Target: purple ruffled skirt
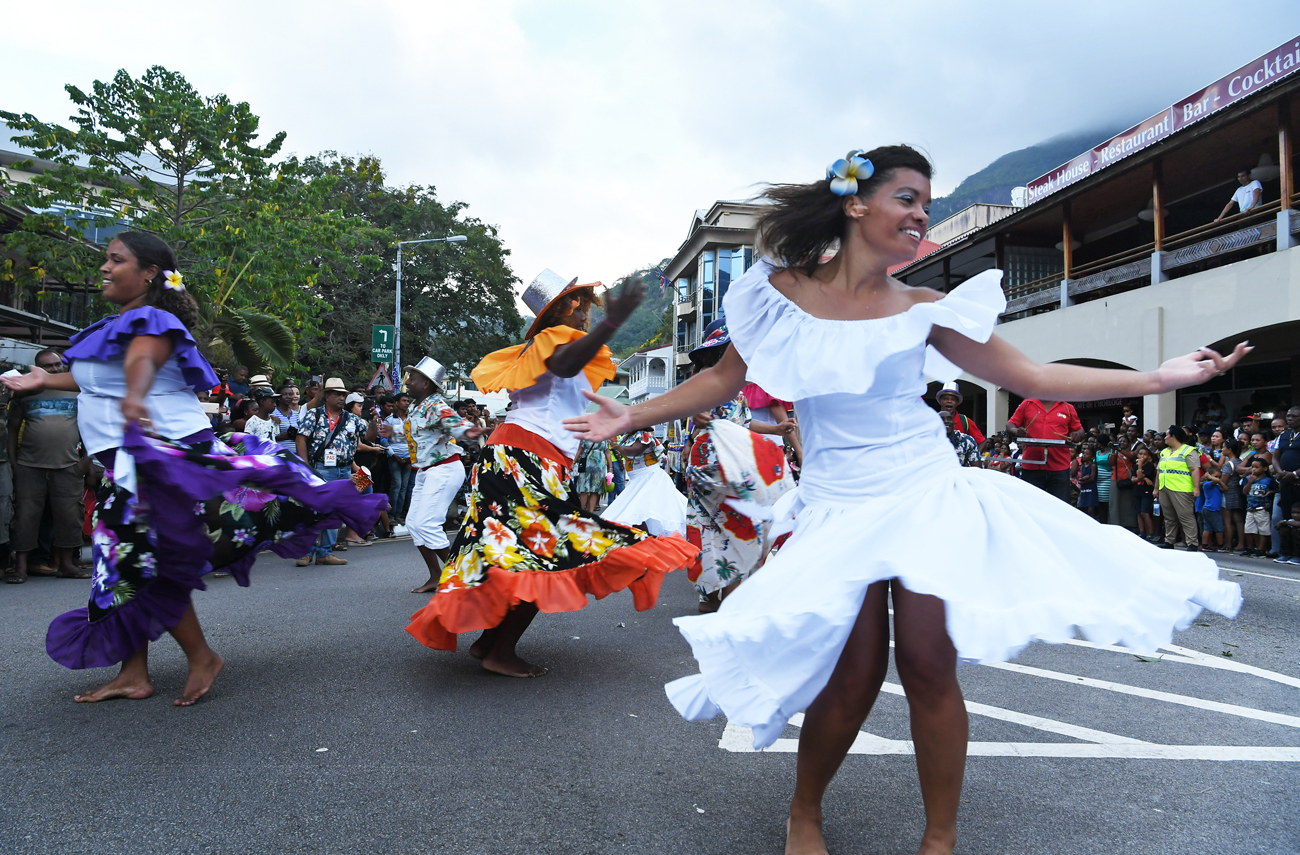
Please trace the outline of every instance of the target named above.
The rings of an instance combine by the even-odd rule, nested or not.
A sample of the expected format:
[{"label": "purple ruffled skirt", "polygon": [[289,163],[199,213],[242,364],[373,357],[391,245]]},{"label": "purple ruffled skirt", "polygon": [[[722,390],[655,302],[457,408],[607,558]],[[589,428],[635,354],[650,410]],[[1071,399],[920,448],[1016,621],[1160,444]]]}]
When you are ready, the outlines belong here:
[{"label": "purple ruffled skirt", "polygon": [[52,621],[45,641],[50,658],[69,668],[105,667],[118,663],[177,624],[190,606],[192,590],[204,588],[203,575],[217,569],[231,573],[241,587],[249,585],[249,571],[259,551],[268,547],[283,558],[306,555],[321,530],[347,525],[355,531],[368,531],[388,504],[384,495],[360,495],[350,480],[325,483],[295,455],[250,434],[230,434],[222,441],[182,442],[150,437],[131,426],[124,437],[124,447],[135,460],[136,492],[132,494],[113,482],[111,470],[98,491],[93,534],[94,570],[89,605],[64,614]]}]

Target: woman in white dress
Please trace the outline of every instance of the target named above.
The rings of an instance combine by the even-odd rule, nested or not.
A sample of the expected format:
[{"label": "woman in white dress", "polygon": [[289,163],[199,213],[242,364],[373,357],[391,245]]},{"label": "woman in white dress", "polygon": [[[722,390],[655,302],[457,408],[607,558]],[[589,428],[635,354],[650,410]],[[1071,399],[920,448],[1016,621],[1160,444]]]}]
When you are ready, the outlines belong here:
[{"label": "woman in white dress", "polygon": [[[805,458],[801,485],[777,505],[778,520],[794,518],[792,535],[780,552],[712,615],[677,618],[702,672],[668,684],[669,699],[686,719],[709,718],[723,711],[731,722],[752,728],[756,749],[776,741],[791,716],[804,709],[786,853],[826,853],[821,827],[821,797],[858,733],[886,675],[890,637],[888,607],[893,601],[895,660],[908,699],[926,822],[919,853],[952,852],[968,737],[966,711],[956,675],[957,660],[1007,660],[1034,639],[1062,642],[1079,630],[1092,641],[1154,651],[1205,608],[1233,615],[1241,604],[1239,586],[1219,580],[1215,563],[1200,555],[1158,550],[1116,527],[1101,525],[1017,479],[957,464],[938,416],[922,400],[927,376],[947,382],[965,370],[1025,397],[1078,401],[1157,394],[1200,383],[1232,367],[1250,348],[1240,345],[1226,358],[1207,349],[1169,361],[1153,372],[1094,369],[1061,364],[1037,364],[991,333],[1005,305],[998,271],[986,271],[947,293],[907,286],[887,274],[888,267],[913,259],[929,224],[930,163],[909,146],[890,146],[836,160],[824,181],[770,188],[771,207],[760,224],[762,243],[784,268],[765,258],[732,284],[724,303],[733,345],[715,368],[644,404],[629,408],[592,395],[602,409],[566,423],[582,437],[596,440],[707,409],[734,398],[749,378],[777,398],[794,401],[803,432]],[[968,558],[960,564],[915,549],[915,535],[942,518]],[[900,500],[903,491],[926,502]]]}]

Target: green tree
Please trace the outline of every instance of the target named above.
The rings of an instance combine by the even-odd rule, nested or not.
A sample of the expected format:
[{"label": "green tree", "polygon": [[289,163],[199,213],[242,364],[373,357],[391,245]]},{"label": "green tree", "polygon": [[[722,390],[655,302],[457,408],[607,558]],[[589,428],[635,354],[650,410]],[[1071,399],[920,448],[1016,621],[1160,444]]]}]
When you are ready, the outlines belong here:
[{"label": "green tree", "polygon": [[330,180],[329,208],[353,224],[337,256],[324,265],[316,287],[330,308],[319,320],[319,337],[299,344],[298,360],[336,376],[359,378],[374,371],[369,358],[372,325],[394,323],[396,241],[464,234],[468,241],[457,244],[434,243],[404,248],[401,343],[404,363],[411,364],[427,354],[446,365],[452,375],[465,376],[484,354],[519,341],[524,329],[513,296],[518,282],[507,263],[509,252],[502,244],[494,227],[464,214],[465,203],[439,201],[434,188],[415,185],[396,189],[387,185],[380,161],[373,157],[349,158],[330,152],[305,160],[302,173],[312,182]]},{"label": "green tree", "polygon": [[[14,141],[59,166],[8,188],[15,200],[37,210],[62,205],[96,213],[101,227],[119,223],[160,236],[177,250],[186,285],[199,303],[202,319],[195,333],[202,347],[218,361],[236,360],[254,366],[288,367],[294,356],[292,328],[310,330],[320,307],[314,290],[320,266],[335,257],[335,249],[352,227],[345,217],[324,205],[334,183],[328,175],[305,180],[297,158],[278,158],[286,135],[282,131],[259,146],[259,120],[247,103],[233,103],[226,95],[202,96],[178,73],[154,65],[137,79],[120,70],[110,82],[95,81],[88,93],[72,85],[64,87],[77,108],[69,127],[42,121],[30,114],[0,113],[10,127],[26,133]],[[6,242],[11,255],[27,260],[0,271],[19,288],[32,289],[50,276],[69,283],[97,282],[98,252],[68,240],[70,233],[56,214],[29,215]]]},{"label": "green tree", "polygon": [[[610,340],[609,345],[615,357],[620,360],[651,345],[671,344],[674,327],[671,319],[675,308],[675,292],[671,287],[662,288],[658,273],[667,263],[667,259],[657,265],[649,266],[634,271],[620,278],[613,287],[619,288],[632,281],[642,281],[646,289],[646,298]],[[597,309],[593,314],[593,324],[603,318],[603,312]]]}]

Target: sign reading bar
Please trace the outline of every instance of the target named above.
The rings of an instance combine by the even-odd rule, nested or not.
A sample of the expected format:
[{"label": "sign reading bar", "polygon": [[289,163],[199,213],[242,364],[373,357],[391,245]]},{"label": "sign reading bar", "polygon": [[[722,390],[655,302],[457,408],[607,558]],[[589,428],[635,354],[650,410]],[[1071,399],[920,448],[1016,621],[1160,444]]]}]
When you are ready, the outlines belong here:
[{"label": "sign reading bar", "polygon": [[371,349],[372,361],[378,363],[391,363],[394,358],[394,349],[395,327],[391,325],[372,325],[372,342]]},{"label": "sign reading bar", "polygon": [[1028,184],[1028,202],[1032,204],[1087,177],[1093,173],[1162,140],[1177,131],[1231,105],[1254,91],[1300,70],[1300,38],[1289,40],[1278,48],[1173,105],[1169,108]]}]

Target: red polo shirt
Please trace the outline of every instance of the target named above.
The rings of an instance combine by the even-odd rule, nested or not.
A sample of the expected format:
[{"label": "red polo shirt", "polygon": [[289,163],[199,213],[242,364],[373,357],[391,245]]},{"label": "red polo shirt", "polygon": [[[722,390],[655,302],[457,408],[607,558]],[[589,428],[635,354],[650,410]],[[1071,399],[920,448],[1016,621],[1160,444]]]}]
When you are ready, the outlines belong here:
[{"label": "red polo shirt", "polygon": [[[1023,428],[1029,438],[1042,439],[1068,439],[1069,435],[1083,428],[1076,411],[1071,404],[1061,401],[1054,402],[1049,410],[1039,399],[1025,399],[1008,421],[1011,425]],[[1068,446],[1047,448],[1046,464],[1039,464],[1021,461],[1022,468],[1031,471],[1055,471],[1068,470],[1070,466],[1070,452]],[[1038,449],[1024,449],[1034,458],[1038,458]]]},{"label": "red polo shirt", "polygon": [[979,445],[981,445],[987,440],[976,424],[966,416],[959,414],[954,414],[954,430],[968,435]]}]

